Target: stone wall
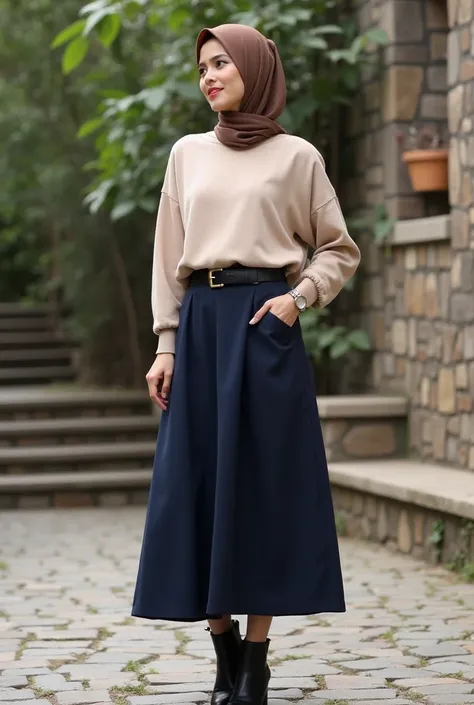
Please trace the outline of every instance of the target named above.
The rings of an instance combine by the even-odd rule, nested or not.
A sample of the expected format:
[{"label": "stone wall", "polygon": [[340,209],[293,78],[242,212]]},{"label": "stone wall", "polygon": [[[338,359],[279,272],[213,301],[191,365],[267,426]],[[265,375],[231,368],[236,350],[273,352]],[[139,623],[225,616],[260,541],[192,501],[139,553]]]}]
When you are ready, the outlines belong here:
[{"label": "stone wall", "polygon": [[[443,242],[414,242],[408,246],[377,247],[368,233],[360,239],[363,254],[361,319],[371,333],[374,348],[368,388],[407,394],[410,399],[410,444],[413,455],[474,470],[474,203],[473,190],[474,168],[474,21],[472,0],[406,0],[366,0],[357,4],[361,26],[380,25],[386,29],[391,43],[386,47],[383,71],[365,71],[362,96],[354,110],[349,128],[354,152],[355,172],[347,182],[347,200],[353,209],[385,203],[389,215],[401,221],[450,212],[450,238]],[[444,124],[446,105],[449,131],[450,169],[449,203],[446,195],[418,195],[413,192],[394,136],[398,129],[407,130],[412,123]],[[446,89],[446,47],[448,85]]]},{"label": "stone wall", "polygon": [[474,560],[474,522],[424,508],[402,503],[398,501],[332,485],[332,491],[337,527],[340,535],[372,541],[382,544],[391,550],[401,552],[432,563],[440,562],[458,565],[461,569],[463,563],[473,564]]},{"label": "stone wall", "polygon": [[407,421],[405,415],[386,419],[362,418],[321,419],[322,430],[328,462],[334,462],[367,459],[378,459],[401,458],[406,457],[407,449]]}]

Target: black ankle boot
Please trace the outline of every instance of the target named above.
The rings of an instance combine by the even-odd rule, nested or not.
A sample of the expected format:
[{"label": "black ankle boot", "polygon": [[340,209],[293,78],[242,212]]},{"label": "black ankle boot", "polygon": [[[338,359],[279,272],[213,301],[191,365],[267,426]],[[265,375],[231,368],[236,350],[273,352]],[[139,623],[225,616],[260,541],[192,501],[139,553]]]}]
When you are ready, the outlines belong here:
[{"label": "black ankle boot", "polygon": [[270,678],[270,670],[267,664],[267,655],[270,641],[267,638],[266,642],[251,642],[244,640],[242,644],[241,659],[233,694],[228,705],[267,705],[268,701],[268,686]]},{"label": "black ankle boot", "polygon": [[216,655],[217,665],[216,679],[211,701],[211,705],[228,705],[231,696],[233,691],[239,666],[242,641],[239,628],[239,622],[234,620],[231,629],[222,634],[216,635],[211,632],[212,639]]}]

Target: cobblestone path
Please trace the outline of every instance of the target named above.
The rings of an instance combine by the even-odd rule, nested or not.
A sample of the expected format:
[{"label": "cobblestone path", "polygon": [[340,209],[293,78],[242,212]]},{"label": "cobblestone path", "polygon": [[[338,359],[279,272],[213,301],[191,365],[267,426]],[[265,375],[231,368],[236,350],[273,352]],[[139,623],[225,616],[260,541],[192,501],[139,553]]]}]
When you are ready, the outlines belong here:
[{"label": "cobblestone path", "polygon": [[[119,705],[151,705],[179,703],[207,704],[213,681],[212,649],[204,623],[190,625],[132,619],[129,615],[144,517],[143,508],[108,509],[0,512],[0,705],[76,705],[113,702]],[[414,702],[444,705],[474,703],[474,587],[454,580],[449,573],[366,544],[342,540],[341,545],[348,603],[347,614],[275,619],[271,635],[271,705],[303,702],[307,705],[385,704],[410,705]]]}]

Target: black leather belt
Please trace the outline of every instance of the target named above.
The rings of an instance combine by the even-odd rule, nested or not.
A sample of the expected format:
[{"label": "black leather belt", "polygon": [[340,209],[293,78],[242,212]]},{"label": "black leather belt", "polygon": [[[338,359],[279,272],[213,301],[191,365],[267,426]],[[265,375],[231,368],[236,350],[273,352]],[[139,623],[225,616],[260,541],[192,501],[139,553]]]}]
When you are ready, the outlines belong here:
[{"label": "black leather belt", "polygon": [[283,281],[286,277],[283,269],[279,268],[257,268],[236,267],[194,270],[189,277],[189,286],[202,285],[207,285],[211,288],[220,288],[228,285],[251,284],[257,284],[262,282]]}]

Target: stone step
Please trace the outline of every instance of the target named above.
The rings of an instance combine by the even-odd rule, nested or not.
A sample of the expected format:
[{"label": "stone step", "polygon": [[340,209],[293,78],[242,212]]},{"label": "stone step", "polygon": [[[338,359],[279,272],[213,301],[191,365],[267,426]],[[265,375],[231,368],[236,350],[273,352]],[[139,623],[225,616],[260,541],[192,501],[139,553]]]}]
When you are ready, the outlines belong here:
[{"label": "stone step", "polygon": [[65,384],[61,386],[37,386],[0,388],[0,420],[5,421],[16,420],[89,417],[109,417],[141,415],[147,415],[151,413],[152,406],[147,393],[142,390],[133,390],[88,388]]},{"label": "stone step", "polygon": [[63,419],[31,420],[0,421],[0,447],[16,447],[86,443],[126,442],[131,441],[155,441],[159,423],[158,418],[150,414],[122,417],[73,418]]},{"label": "stone step", "polygon": [[154,441],[147,442],[109,443],[78,444],[72,445],[0,448],[0,474],[22,474],[34,472],[68,472],[91,470],[128,469],[148,467],[152,464],[156,445]]},{"label": "stone step", "polygon": [[28,384],[42,382],[51,382],[59,380],[72,380],[75,376],[75,370],[69,365],[61,366],[21,367],[0,367],[0,385],[9,384]]},{"label": "stone step", "polygon": [[51,330],[51,322],[46,316],[25,316],[20,318],[6,317],[0,317],[0,332],[7,331],[18,331],[22,332],[33,331],[40,331]]},{"label": "stone step", "polygon": [[82,471],[58,473],[40,473],[20,475],[0,475],[0,509],[35,509],[51,507],[84,507],[97,505],[106,506],[118,506],[128,504],[138,504],[142,505],[146,503],[152,474],[150,467],[145,468],[133,468],[125,470],[92,471]]},{"label": "stone step", "polygon": [[465,559],[470,565],[474,557],[474,551],[470,544],[469,526],[474,523],[474,473],[446,466],[426,463],[416,460],[396,460],[329,463],[329,470],[336,518],[342,534],[353,537],[376,541],[396,550],[433,562],[452,563],[465,553]]},{"label": "stone step", "polygon": [[43,347],[49,347],[62,346],[66,345],[71,346],[72,341],[57,333],[50,331],[33,331],[31,332],[2,332],[1,337],[1,344],[3,350],[8,347],[20,348]]},{"label": "stone step", "polygon": [[22,316],[31,317],[45,317],[51,315],[53,312],[53,307],[48,304],[40,304],[30,305],[12,302],[14,303],[0,303],[0,317],[18,317]]},{"label": "stone step", "polygon": [[62,348],[58,347],[56,348],[10,349],[0,350],[0,367],[14,362],[16,366],[27,365],[35,365],[48,364],[52,361],[57,364],[63,362],[69,362],[73,351],[67,348]]}]

